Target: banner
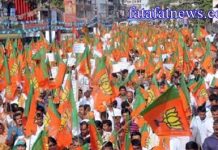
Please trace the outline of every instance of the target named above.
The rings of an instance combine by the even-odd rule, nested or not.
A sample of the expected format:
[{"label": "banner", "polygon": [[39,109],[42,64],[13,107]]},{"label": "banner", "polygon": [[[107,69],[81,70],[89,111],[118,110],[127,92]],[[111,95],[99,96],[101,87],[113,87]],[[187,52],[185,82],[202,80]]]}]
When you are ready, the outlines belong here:
[{"label": "banner", "polygon": [[64,22],[66,23],[70,23],[75,22],[76,18],[76,0],[64,0],[64,10],[65,8],[64,17]]}]

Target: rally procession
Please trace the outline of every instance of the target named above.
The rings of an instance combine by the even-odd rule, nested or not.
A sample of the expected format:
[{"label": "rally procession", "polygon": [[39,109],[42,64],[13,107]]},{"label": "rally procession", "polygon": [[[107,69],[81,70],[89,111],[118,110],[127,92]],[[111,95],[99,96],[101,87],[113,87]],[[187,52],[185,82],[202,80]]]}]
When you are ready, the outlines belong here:
[{"label": "rally procession", "polygon": [[10,149],[17,150],[100,150],[209,150],[218,150],[218,67],[217,48],[205,28],[198,26],[194,28],[172,28],[159,24],[140,23],[136,25],[114,24],[110,31],[99,25],[96,35],[90,36],[86,27],[81,28],[83,36],[78,37],[79,33],[73,30],[76,36],[59,42],[48,43],[42,34],[38,40],[32,40],[28,45],[24,45],[21,39],[7,39],[6,43],[0,47],[0,141],[0,150],[6,150]]},{"label": "rally procession", "polygon": [[[125,1],[125,5],[120,1],[116,4],[114,0],[107,1],[104,6],[98,1],[94,1],[52,0],[45,1],[41,0],[2,0],[0,4],[0,150],[218,150],[218,29],[217,22],[206,18],[218,14],[209,10],[212,0],[201,0],[191,3],[186,1],[166,0],[160,3],[147,0],[150,7],[160,5],[156,12],[161,8],[187,8],[200,9],[197,13],[204,18],[191,19],[186,16],[182,19],[159,20],[155,19],[140,20],[140,16],[146,18],[150,11],[144,11],[143,5],[130,4]],[[128,7],[130,16],[133,21],[123,18],[123,5]],[[208,12],[208,16],[202,14],[201,8]],[[85,23],[78,23],[83,21],[78,18],[86,18]],[[63,17],[64,22],[56,21]],[[218,4],[210,7],[218,8]],[[143,8],[140,15],[139,7]],[[2,11],[9,15],[5,17]],[[168,5],[168,1],[175,2]],[[95,18],[88,20],[90,16]],[[181,11],[177,14],[181,16]],[[76,18],[71,16],[73,13]]]}]

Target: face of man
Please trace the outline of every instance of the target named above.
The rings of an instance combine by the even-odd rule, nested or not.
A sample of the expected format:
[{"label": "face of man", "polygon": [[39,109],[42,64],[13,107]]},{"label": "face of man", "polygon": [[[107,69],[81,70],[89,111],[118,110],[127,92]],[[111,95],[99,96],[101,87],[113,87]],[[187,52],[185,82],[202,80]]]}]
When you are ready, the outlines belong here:
[{"label": "face of man", "polygon": [[41,115],[40,117],[36,117],[36,123],[38,126],[42,126],[43,124],[43,117]]},{"label": "face of man", "polygon": [[22,89],[19,87],[17,87],[17,93],[18,95],[22,94]]},{"label": "face of man", "polygon": [[4,132],[4,127],[1,123],[0,125],[0,134],[1,136]]},{"label": "face of man", "polygon": [[122,116],[124,120],[128,119],[129,115],[129,113],[123,113]]},{"label": "face of man", "polygon": [[212,111],[212,115],[214,120],[218,120],[218,111]]},{"label": "face of man", "polygon": [[109,124],[103,124],[103,131],[110,132],[111,131],[111,127],[109,126],[107,125]]},{"label": "face of man", "polygon": [[89,92],[91,91],[86,91],[84,94],[86,98],[89,98],[91,93]]},{"label": "face of man", "polygon": [[80,128],[81,133],[82,137],[86,137],[88,135],[89,131],[88,130],[88,126],[86,125],[82,125]]},{"label": "face of man", "polygon": [[133,150],[141,150],[143,149],[139,146],[133,146]]},{"label": "face of man", "polygon": [[120,123],[120,121],[121,117],[119,116],[115,116],[113,117],[114,121],[115,124]]},{"label": "face of man", "polygon": [[127,92],[127,99],[129,103],[132,103],[133,99],[133,93],[131,92]]},{"label": "face of man", "polygon": [[111,147],[104,147],[104,149],[102,150],[113,150],[113,148]]},{"label": "face of man", "polygon": [[103,129],[99,127],[97,127],[97,130],[100,135],[103,135]]},{"label": "face of man", "polygon": [[206,112],[199,112],[198,114],[201,120],[204,120],[206,117]]},{"label": "face of man", "polygon": [[79,107],[79,116],[82,118],[85,114],[85,112],[84,107]]},{"label": "face of man", "polygon": [[120,94],[121,96],[125,96],[126,95],[126,91],[123,87],[121,90],[120,88]]},{"label": "face of man", "polygon": [[49,141],[48,146],[49,144],[49,150],[57,150],[57,148],[56,144],[53,143]]},{"label": "face of man", "polygon": [[201,71],[201,75],[204,77],[206,77],[207,73],[205,71]]},{"label": "face of man", "polygon": [[18,126],[22,126],[22,115],[19,115],[15,117],[15,121]]},{"label": "face of man", "polygon": [[214,133],[218,138],[218,123],[217,123],[213,125]]},{"label": "face of man", "polygon": [[26,146],[20,145],[18,147],[17,145],[17,150],[26,150]]},{"label": "face of man", "polygon": [[131,140],[140,140],[141,142],[141,138],[140,135],[133,135]]},{"label": "face of man", "polygon": [[214,100],[213,100],[211,101],[210,102],[211,106],[213,106],[218,105],[218,101]]}]

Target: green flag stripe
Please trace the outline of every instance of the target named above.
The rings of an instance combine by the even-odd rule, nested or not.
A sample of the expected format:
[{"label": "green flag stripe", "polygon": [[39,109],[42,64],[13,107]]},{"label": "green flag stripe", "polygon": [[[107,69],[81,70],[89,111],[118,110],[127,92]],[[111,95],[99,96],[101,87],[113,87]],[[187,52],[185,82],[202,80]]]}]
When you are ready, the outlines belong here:
[{"label": "green flag stripe", "polygon": [[144,116],[144,114],[145,114],[154,108],[169,101],[170,101],[179,97],[179,93],[177,89],[173,86],[171,86],[168,90],[159,97],[144,110],[141,114]]},{"label": "green flag stripe", "polygon": [[185,81],[184,75],[182,74],[180,82],[181,87],[183,92],[184,92],[186,99],[186,100],[189,105],[190,101],[190,95],[186,84]]},{"label": "green flag stripe", "polygon": [[52,101],[52,99],[49,99],[48,107],[49,107],[56,116],[56,117],[61,118],[61,117],[57,110],[55,105]]},{"label": "green flag stripe", "polygon": [[197,91],[204,82],[204,79],[202,77],[194,88],[193,91],[193,93],[197,92]]},{"label": "green flag stripe", "polygon": [[34,87],[31,83],[30,88],[30,90],[26,101],[25,102],[25,108],[24,112],[25,116],[28,116],[30,109],[30,108],[32,101],[34,91]]},{"label": "green flag stripe", "polygon": [[137,89],[136,92],[136,100],[133,106],[133,109],[137,109],[137,106],[138,108],[141,104],[145,103],[145,100],[139,89]]}]

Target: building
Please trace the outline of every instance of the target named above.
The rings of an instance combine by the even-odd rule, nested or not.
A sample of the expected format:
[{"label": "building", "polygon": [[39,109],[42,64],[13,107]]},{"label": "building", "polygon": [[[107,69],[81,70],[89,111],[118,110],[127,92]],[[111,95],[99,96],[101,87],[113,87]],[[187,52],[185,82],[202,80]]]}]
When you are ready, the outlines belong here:
[{"label": "building", "polygon": [[148,5],[148,0],[124,0],[124,4],[128,6],[126,7],[129,8],[133,6],[135,6],[139,9],[144,8],[144,9],[148,9],[149,8]]},{"label": "building", "polygon": [[78,18],[82,18],[88,20],[94,17],[92,16],[95,16],[95,0],[76,0],[76,17]]}]

